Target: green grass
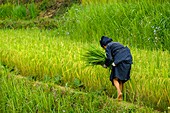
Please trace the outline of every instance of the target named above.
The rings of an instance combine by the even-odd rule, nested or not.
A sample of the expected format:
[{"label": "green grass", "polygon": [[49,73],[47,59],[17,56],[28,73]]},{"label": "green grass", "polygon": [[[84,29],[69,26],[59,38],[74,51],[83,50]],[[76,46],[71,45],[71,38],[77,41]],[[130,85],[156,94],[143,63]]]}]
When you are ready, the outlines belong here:
[{"label": "green grass", "polygon": [[169,45],[170,45],[169,41],[170,27],[169,21],[170,21],[169,15],[170,11],[170,6],[169,8],[170,2],[166,1],[162,3],[156,2],[154,4],[143,1],[144,2],[132,3],[134,2],[120,3],[122,2],[115,3],[111,3],[97,4],[93,3],[86,5],[74,5],[64,16],[59,25],[59,29],[63,31],[63,34],[68,35],[74,40],[78,40],[87,41],[93,42],[95,40],[99,40],[100,37],[104,35],[113,38],[114,41],[118,41],[129,45],[143,49],[154,49],[169,50]]},{"label": "green grass", "polygon": [[116,3],[138,3],[143,2],[153,4],[161,3],[170,2],[167,0],[149,0],[151,1],[145,0],[83,0],[80,2],[84,5],[95,4],[101,4]]},{"label": "green grass", "polygon": [[[35,29],[31,30],[0,30],[1,37],[0,54],[1,54],[0,61],[5,65],[11,67],[15,70],[22,75],[26,76],[35,80],[46,81],[51,81],[55,83],[66,87],[70,87],[81,90],[87,92],[94,92],[100,95],[104,94],[115,99],[116,95],[116,90],[111,84],[109,80],[109,70],[104,69],[100,66],[90,67],[86,67],[85,62],[81,58],[82,53],[91,45],[98,47],[100,45],[98,41],[89,44],[85,42],[78,41],[76,42],[72,40],[67,37],[53,37],[50,31],[42,31]],[[146,105],[155,109],[163,111],[167,110],[168,106],[170,102],[170,90],[168,86],[170,85],[169,73],[170,59],[170,55],[168,51],[152,50],[154,51],[147,50],[143,50],[131,47],[130,48],[134,59],[134,63],[132,67],[131,80],[125,84],[124,95],[124,100],[135,103]]]},{"label": "green grass", "polygon": [[111,113],[115,113],[130,112],[143,113],[147,112],[154,113],[159,111],[155,111],[151,108],[138,106],[130,103],[124,102],[119,102],[110,98],[106,95],[104,95],[100,96],[95,93],[88,93],[78,92],[73,90],[66,87],[62,87],[58,86],[53,83],[49,82],[47,83],[36,81],[30,80],[27,78],[23,77],[19,75],[15,75],[15,73],[10,71],[7,67],[4,67],[1,63],[0,66],[0,85],[1,83],[0,92],[0,112],[7,113],[11,112],[15,113],[22,112],[27,112],[31,113],[40,112],[57,113],[64,112],[68,113],[72,112],[85,113],[105,113],[103,112]]},{"label": "green grass", "polygon": [[21,5],[16,5],[11,3],[7,3],[5,4],[0,4],[0,19],[3,20],[5,19],[18,20],[18,19],[23,20],[33,19],[37,17],[39,12],[39,10],[34,3],[27,4],[25,5],[19,4]]}]

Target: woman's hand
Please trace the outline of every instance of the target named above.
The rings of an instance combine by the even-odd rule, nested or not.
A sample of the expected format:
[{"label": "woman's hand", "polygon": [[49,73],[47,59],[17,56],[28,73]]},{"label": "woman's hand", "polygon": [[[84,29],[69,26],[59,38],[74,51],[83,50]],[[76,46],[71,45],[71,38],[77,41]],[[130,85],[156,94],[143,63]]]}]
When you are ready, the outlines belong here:
[{"label": "woman's hand", "polygon": [[103,64],[102,66],[103,68],[107,68],[106,64]]},{"label": "woman's hand", "polygon": [[112,66],[116,66],[114,62],[113,61]]}]

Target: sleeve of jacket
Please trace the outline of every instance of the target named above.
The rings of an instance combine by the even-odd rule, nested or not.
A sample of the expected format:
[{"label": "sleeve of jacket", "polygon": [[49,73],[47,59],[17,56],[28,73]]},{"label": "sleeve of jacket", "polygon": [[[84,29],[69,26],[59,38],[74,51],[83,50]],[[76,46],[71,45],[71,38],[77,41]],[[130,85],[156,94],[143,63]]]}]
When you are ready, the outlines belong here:
[{"label": "sleeve of jacket", "polygon": [[106,49],[106,57],[105,64],[107,67],[110,66],[113,61],[112,52],[111,54],[111,50],[108,46]]}]

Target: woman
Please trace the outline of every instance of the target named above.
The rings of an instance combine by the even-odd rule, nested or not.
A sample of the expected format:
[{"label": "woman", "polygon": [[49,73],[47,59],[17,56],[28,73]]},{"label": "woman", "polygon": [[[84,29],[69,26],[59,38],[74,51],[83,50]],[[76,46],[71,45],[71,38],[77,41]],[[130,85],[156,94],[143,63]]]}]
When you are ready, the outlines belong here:
[{"label": "woman", "polygon": [[123,84],[130,79],[130,73],[132,61],[132,56],[129,48],[124,46],[118,42],[113,42],[112,39],[105,36],[102,36],[100,42],[101,47],[105,48],[106,56],[105,64],[102,66],[106,68],[112,65],[112,69],[110,77],[110,80],[115,87],[116,87],[118,96],[117,97],[119,101],[122,100],[122,94]]}]

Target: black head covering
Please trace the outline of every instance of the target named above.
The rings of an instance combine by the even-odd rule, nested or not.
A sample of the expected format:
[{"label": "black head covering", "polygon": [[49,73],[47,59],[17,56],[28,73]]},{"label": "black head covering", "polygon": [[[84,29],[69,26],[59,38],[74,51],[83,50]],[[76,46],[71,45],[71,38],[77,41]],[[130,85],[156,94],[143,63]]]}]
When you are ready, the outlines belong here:
[{"label": "black head covering", "polygon": [[101,47],[106,46],[110,41],[111,43],[112,39],[105,36],[102,36],[100,42]]}]

